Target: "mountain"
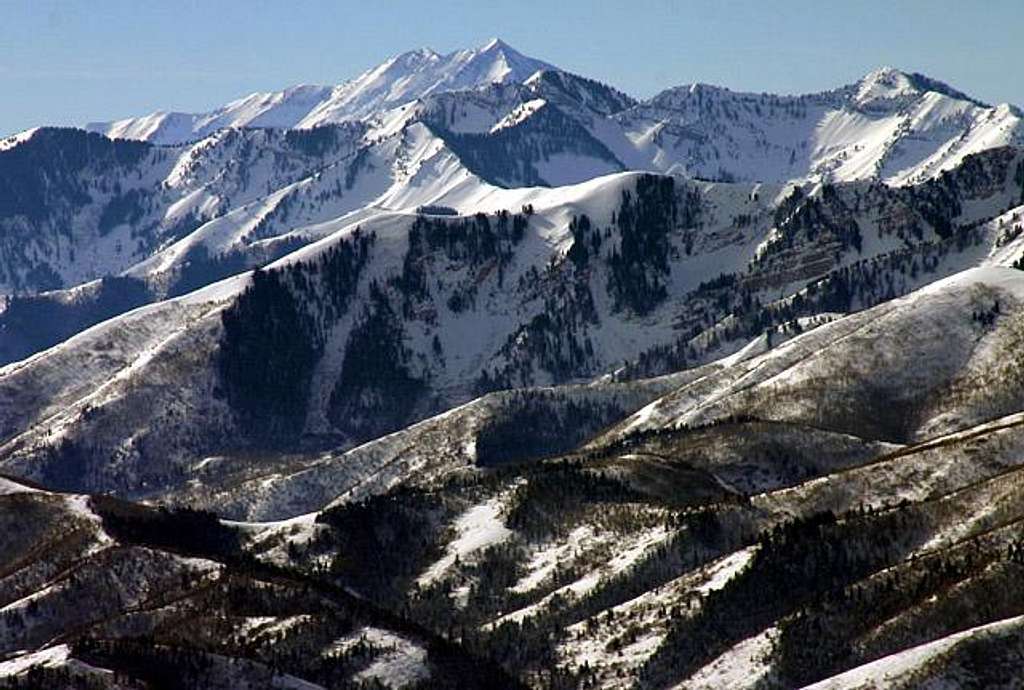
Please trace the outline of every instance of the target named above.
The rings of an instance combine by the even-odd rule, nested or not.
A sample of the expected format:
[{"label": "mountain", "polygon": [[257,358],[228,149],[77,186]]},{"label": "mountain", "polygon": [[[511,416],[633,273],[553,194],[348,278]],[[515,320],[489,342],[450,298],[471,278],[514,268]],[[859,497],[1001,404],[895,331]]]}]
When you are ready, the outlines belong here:
[{"label": "mountain", "polygon": [[807,177],[837,181],[876,178],[899,184],[926,179],[957,164],[966,155],[995,146],[1021,143],[1024,130],[1019,109],[1006,105],[988,107],[932,79],[887,68],[870,73],[854,84],[831,91],[798,96],[740,93],[700,83],[667,90],[615,117],[620,130],[609,135],[604,141],[629,168],[645,165],[661,170],[717,179],[776,181]]},{"label": "mountain", "polygon": [[547,63],[522,55],[496,37],[477,49],[463,49],[442,56],[427,47],[392,57],[354,79],[336,86],[301,85],[277,92],[255,93],[207,113],[160,112],[137,118],[87,124],[84,129],[116,138],[140,139],[158,144],[179,144],[204,138],[219,129],[234,127],[311,128],[320,125],[360,119],[431,94],[445,91],[470,90],[491,84],[521,83],[538,71],[556,69]]},{"label": "mountain", "polygon": [[[740,94],[702,85],[673,89],[640,103],[609,87],[565,72],[542,69],[519,82],[485,84],[467,91],[447,91],[435,83],[427,95],[344,124],[332,134],[283,137],[290,142],[310,142],[308,153],[287,144],[290,169],[264,180],[248,158],[266,157],[277,135],[244,128],[231,137],[216,129],[196,143],[159,147],[140,167],[103,169],[98,176],[84,170],[50,169],[54,161],[76,160],[72,151],[57,156],[59,146],[82,148],[77,136],[67,132],[56,146],[54,133],[34,131],[12,138],[1,154],[11,180],[4,194],[45,201],[47,176],[78,177],[57,192],[76,202],[61,218],[20,213],[17,203],[9,205],[0,221],[18,227],[10,250],[18,261],[0,269],[4,292],[29,292],[66,287],[125,270],[201,223],[230,212],[246,214],[240,207],[263,197],[254,207],[275,207],[278,198],[294,196],[285,187],[322,168],[343,166],[344,155],[360,162],[386,140],[397,140],[419,122],[471,173],[491,184],[508,187],[570,184],[618,170],[655,170],[708,179],[761,181],[882,179],[901,184],[930,179],[976,152],[1022,141],[1019,112],[1010,106],[987,107],[934,80],[885,68],[853,85],[830,92],[798,97]],[[336,210],[346,213],[368,203],[402,211],[394,196],[373,198],[391,187],[384,181]],[[450,62],[467,70],[488,56],[512,54],[505,44],[493,42],[484,48],[452,54]],[[222,155],[230,166],[203,180],[183,173],[214,155]],[[415,172],[401,157],[406,148],[378,154],[379,168]],[[414,181],[418,199],[430,199],[436,172],[425,171]],[[243,141],[246,164],[231,168],[229,147]],[[131,239],[108,229],[125,211]],[[146,218],[138,208],[140,194],[153,209]],[[47,223],[69,238],[59,240]],[[392,88],[411,85],[399,77]],[[521,64],[509,56],[500,63]]]},{"label": "mountain", "polygon": [[[243,526],[221,524],[214,515],[197,511],[159,511],[105,497],[58,494],[2,479],[0,518],[5,528],[5,554],[20,566],[17,578],[6,578],[0,591],[4,625],[0,643],[6,661],[0,662],[0,685],[19,688],[19,681],[35,687],[139,688],[160,685],[168,681],[200,687],[267,687],[300,688],[405,684],[430,681],[449,688],[523,687],[503,670],[414,623],[336,587],[246,557],[245,547],[254,533]],[[82,608],[78,603],[94,596],[97,605]],[[69,627],[90,633],[66,635]],[[199,538],[178,538],[189,532]]]},{"label": "mountain", "polygon": [[[901,184],[927,179],[958,164],[967,155],[998,146],[1024,143],[1020,110],[1010,105],[989,106],[933,78],[888,67],[873,71],[855,83],[824,92],[795,96],[743,93],[699,83],[672,88],[640,103],[605,85],[572,75],[519,53],[496,38],[480,48],[440,56],[427,48],[397,56],[337,87],[300,86],[280,92],[252,95],[207,114],[162,113],[110,123],[92,123],[86,128],[109,136],[175,144],[202,138],[223,127],[310,128],[329,123],[370,119],[409,103],[415,112],[421,100],[448,93],[450,114],[467,108],[478,113],[469,128],[477,134],[485,124],[492,128],[515,109],[550,113],[537,107],[538,96],[596,139],[621,168],[676,173],[709,179],[776,182],[803,177],[836,181],[878,178]],[[487,89],[496,84],[527,89]]]},{"label": "mountain", "polygon": [[[932,182],[903,188],[863,182],[808,188],[694,181],[666,176],[622,172],[568,187],[507,190],[474,182],[438,199],[442,214],[383,212],[317,225],[318,239],[257,270],[115,317],[29,359],[0,370],[1,469],[55,488],[85,492],[113,491],[130,498],[169,496],[186,490],[196,472],[203,471],[203,485],[221,497],[214,503],[234,517],[276,519],[308,511],[357,484],[369,485],[384,456],[333,463],[354,447],[491,391],[589,381],[606,375],[621,381],[670,373],[742,351],[752,340],[766,348],[834,315],[868,308],[950,274],[984,263],[1007,265],[1020,260],[1021,151],[995,148]],[[474,209],[470,215],[448,215],[452,206]],[[252,378],[253,365],[276,374]],[[265,457],[275,477],[252,454]]]},{"label": "mountain", "polygon": [[[491,658],[532,686],[554,672],[565,686],[632,687],[847,687],[872,683],[910,687],[924,679],[956,685],[966,676],[985,688],[1016,673],[1021,635],[1020,428],[1019,350],[1024,280],[1015,268],[971,269],[860,313],[833,319],[771,348],[650,382],[640,395],[654,400],[581,441],[562,436],[604,406],[587,406],[621,384],[525,391],[453,411],[380,441],[396,454],[376,471],[391,475],[367,493],[345,494],[323,509],[279,523],[228,523],[196,509],[155,510],[102,497],[56,494],[8,480],[0,505],[9,552],[22,555],[20,577],[4,583],[6,647],[15,656],[0,665],[0,678],[39,683],[86,675],[103,688],[112,676],[146,679],[173,660],[187,687],[251,680],[326,687],[340,678],[376,676],[391,687],[405,687],[426,675],[458,688],[485,677],[489,686],[512,682],[474,659]],[[411,455],[450,466],[426,473]],[[429,630],[450,631],[445,651]],[[85,596],[103,605],[79,607]]]},{"label": "mountain", "polygon": [[345,84],[253,96],[206,115],[161,115],[86,129],[38,127],[0,142],[0,556],[0,687],[245,687],[793,688],[1014,686],[1022,660],[1024,377],[1024,144],[1016,108],[986,105],[935,79],[886,67],[838,89],[802,96],[751,95],[696,83],[643,99],[526,57],[495,40],[473,51],[405,53]]}]

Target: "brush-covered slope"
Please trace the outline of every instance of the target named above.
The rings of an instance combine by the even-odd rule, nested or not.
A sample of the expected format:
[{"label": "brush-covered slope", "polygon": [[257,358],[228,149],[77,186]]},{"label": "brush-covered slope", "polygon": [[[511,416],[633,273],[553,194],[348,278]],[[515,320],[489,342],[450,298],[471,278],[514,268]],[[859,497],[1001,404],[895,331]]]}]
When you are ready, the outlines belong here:
[{"label": "brush-covered slope", "polygon": [[519,683],[494,664],[474,658],[458,645],[407,619],[299,571],[261,564],[246,554],[252,530],[219,522],[213,514],[189,510],[155,510],[102,497],[56,494],[3,479],[0,507],[5,558],[0,587],[0,687],[150,688],[155,687],[204,688],[270,687],[304,689],[335,687],[519,687]]},{"label": "brush-covered slope", "polygon": [[[458,631],[462,643],[541,686],[553,675],[563,687],[796,687],[823,680],[822,687],[848,687],[885,681],[912,688],[917,681],[989,684],[1010,676],[1019,662],[1022,566],[1019,522],[1024,516],[1020,454],[1024,440],[1018,351],[1024,320],[1024,275],[1012,268],[985,268],[964,272],[903,298],[816,328],[770,351],[738,362],[711,364],[657,385],[677,389],[569,452],[548,445],[548,459],[536,463],[528,443],[577,430],[580,419],[553,412],[543,401],[581,400],[571,388],[536,393],[524,411],[484,425],[467,438],[461,410],[429,422],[449,434],[409,430],[409,447],[426,457],[462,452],[466,469],[446,475],[409,468],[382,495],[346,494],[300,529],[269,528],[261,557],[316,565],[333,580],[407,611],[427,626]],[[879,434],[896,419],[916,422],[917,436]],[[811,400],[814,415],[785,401]],[[511,450],[495,468],[492,447]],[[971,393],[960,388],[964,380],[985,382]],[[459,448],[474,443],[476,458]]]},{"label": "brush-covered slope", "polygon": [[[347,466],[360,474],[335,499],[315,512],[279,522],[225,522],[196,509],[157,510],[104,497],[56,494],[5,479],[0,510],[11,565],[0,579],[0,632],[10,658],[0,664],[5,686],[78,682],[94,687],[139,687],[173,663],[183,688],[255,684],[318,688],[376,680],[388,687],[459,686],[750,688],[916,686],[921,682],[988,687],[1014,676],[1020,660],[1024,565],[1020,527],[1024,514],[1024,397],[1019,353],[1024,332],[1024,273],[1006,266],[970,269],[857,314],[836,318],[774,346],[653,380],[525,390],[491,395],[341,455],[321,458],[307,475]],[[247,490],[283,481],[277,472],[254,478]]]}]

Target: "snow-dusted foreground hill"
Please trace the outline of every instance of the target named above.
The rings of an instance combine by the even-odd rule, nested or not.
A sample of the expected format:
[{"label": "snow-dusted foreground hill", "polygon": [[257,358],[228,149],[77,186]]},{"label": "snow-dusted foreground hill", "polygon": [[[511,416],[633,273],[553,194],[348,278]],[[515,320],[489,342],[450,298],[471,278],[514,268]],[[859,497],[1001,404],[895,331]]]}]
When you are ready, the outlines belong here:
[{"label": "snow-dusted foreground hill", "polygon": [[[196,510],[157,511],[107,498],[56,494],[5,479],[0,504],[10,568],[0,582],[0,626],[10,658],[0,664],[0,678],[55,682],[88,677],[95,687],[118,687],[113,678],[144,680],[174,660],[188,659],[187,687],[247,681],[326,688],[344,678],[377,678],[389,687],[407,687],[429,677],[459,687],[494,687],[517,682],[544,688],[553,673],[564,687],[917,687],[921,681],[983,687],[1015,676],[1020,667],[1021,629],[1024,412],[1019,353],[1024,332],[1024,273],[1010,267],[973,268],[860,313],[838,317],[776,345],[658,379],[496,393],[343,454],[306,459],[278,457],[262,477],[234,458],[207,458],[188,487],[164,496],[216,509],[258,497],[256,510],[296,510],[309,495],[321,508],[275,522],[233,522]],[[236,492],[217,464],[232,464],[241,479]]]}]

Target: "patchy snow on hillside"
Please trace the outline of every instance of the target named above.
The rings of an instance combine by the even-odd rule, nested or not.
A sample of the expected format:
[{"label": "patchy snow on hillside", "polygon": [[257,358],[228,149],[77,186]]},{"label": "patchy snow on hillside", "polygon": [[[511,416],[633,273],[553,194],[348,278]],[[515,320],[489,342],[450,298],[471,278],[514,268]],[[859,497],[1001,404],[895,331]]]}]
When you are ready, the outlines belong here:
[{"label": "patchy snow on hillside", "polygon": [[710,663],[703,667],[695,674],[675,687],[675,690],[716,690],[723,688],[738,690],[757,688],[771,673],[771,657],[778,632],[776,628],[771,628],[737,644]]},{"label": "patchy snow on hillside", "polygon": [[442,577],[457,561],[485,548],[500,543],[512,535],[512,531],[505,526],[503,516],[508,497],[505,493],[470,508],[457,518],[453,524],[456,536],[447,546],[445,555],[426,570],[416,581],[421,586],[426,586]]},{"label": "patchy snow on hillside", "polygon": [[11,679],[26,673],[33,667],[44,667],[55,668],[63,666],[69,661],[71,651],[69,645],[64,644],[44,648],[33,652],[21,654],[5,661],[0,662],[0,678]]},{"label": "patchy snow on hillside", "polygon": [[533,553],[525,567],[527,573],[510,588],[512,592],[525,593],[541,585],[555,570],[559,564],[564,562],[585,547],[594,535],[594,531],[590,525],[583,524],[576,527],[563,539],[549,543],[538,549]]},{"label": "patchy snow on hillside", "polygon": [[491,127],[490,134],[505,128],[513,127],[531,116],[541,108],[546,105],[546,101],[542,98],[538,98],[526,102],[517,107],[507,115],[500,121]]},{"label": "patchy snow on hillside", "polygon": [[937,660],[955,650],[958,645],[975,638],[1010,633],[1018,634],[1024,624],[1024,615],[998,621],[966,630],[890,655],[830,678],[808,686],[803,690],[864,690],[896,684],[901,681],[922,677],[929,663]]},{"label": "patchy snow on hillside", "polygon": [[[746,568],[756,552],[756,547],[748,547],[723,557],[634,598],[611,607],[607,611],[567,627],[558,648],[559,659],[574,667],[587,666],[596,673],[602,687],[629,687],[628,679],[660,648],[667,634],[672,615],[693,616],[700,610],[703,596],[722,588]],[[664,615],[667,610],[673,612],[668,618]]]},{"label": "patchy snow on hillside", "polygon": [[614,556],[607,561],[599,564],[577,580],[556,590],[537,602],[521,609],[506,614],[486,626],[491,629],[508,622],[519,622],[538,613],[557,599],[567,597],[572,598],[584,596],[600,585],[602,581],[622,573],[639,561],[641,557],[665,541],[669,533],[665,527],[660,526],[629,537],[621,542]]},{"label": "patchy snow on hillside", "polygon": [[0,477],[0,496],[21,493],[42,493],[43,491],[21,483],[13,481],[4,477]]},{"label": "patchy snow on hillside", "polygon": [[335,643],[328,654],[344,652],[359,644],[368,645],[380,654],[363,670],[353,679],[359,682],[377,682],[388,688],[402,688],[430,678],[430,670],[427,664],[427,650],[406,638],[386,630],[373,627],[365,627]]}]

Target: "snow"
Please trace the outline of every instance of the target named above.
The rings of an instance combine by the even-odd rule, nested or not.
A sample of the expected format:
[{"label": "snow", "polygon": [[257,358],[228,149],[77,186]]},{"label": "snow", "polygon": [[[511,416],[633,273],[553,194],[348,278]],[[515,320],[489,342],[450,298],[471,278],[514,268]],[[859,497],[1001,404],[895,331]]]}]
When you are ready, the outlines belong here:
[{"label": "snow", "polygon": [[[534,206],[535,212],[506,279],[510,285],[530,267],[545,267],[569,248],[568,220],[583,212],[604,224],[638,173],[608,173],[608,163],[556,152],[537,165],[543,179],[561,186],[504,189],[473,175],[419,115],[440,104],[463,107],[452,129],[485,133],[520,124],[543,108],[562,105],[525,88],[506,101],[486,88],[492,82],[516,83],[535,65],[496,39],[475,50],[442,55],[426,49],[398,56],[341,87],[305,86],[242,98],[203,116],[167,112],[107,125],[108,134],[162,141],[199,141],[170,151],[167,163],[148,172],[172,198],[160,210],[167,221],[198,211],[212,216],[233,189],[207,183],[225,169],[196,170],[193,159],[223,154],[224,126],[304,127],[364,115],[374,141],[360,140],[370,163],[345,191],[344,200],[278,228],[278,238],[252,238],[254,229],[292,194],[317,195],[346,177],[344,160],[287,183],[254,169],[253,191],[238,191],[227,211],[128,269],[130,275],[166,278],[195,247],[216,253],[243,247],[265,248],[281,236],[310,242],[272,265],[281,266],[315,257],[360,227],[377,235],[369,278],[381,279],[401,262],[414,207],[426,204],[451,205],[466,214]],[[697,142],[710,130],[728,171],[747,179],[812,181],[878,178],[900,184],[932,176],[972,152],[1012,141],[1020,134],[1020,113],[1003,105],[991,109],[938,91],[922,92],[909,76],[887,67],[842,90],[782,102],[807,113],[750,115],[744,105],[760,97],[701,85],[672,90],[611,117],[590,113],[585,126],[630,167],[707,174]],[[999,247],[991,241],[951,258],[943,269],[978,261],[983,267],[958,273],[860,316],[825,315],[802,321],[805,333],[788,341],[761,336],[714,351],[719,361],[694,372],[667,395],[642,407],[614,433],[710,421],[728,412],[731,402],[756,389],[784,393],[831,374],[834,358],[882,342],[875,354],[884,365],[900,345],[925,353],[919,365],[885,374],[908,389],[959,365],[954,348],[970,344],[970,365],[991,356],[990,346],[949,315],[963,313],[978,286],[1024,301],[1024,274],[1006,267],[1024,256],[1024,233]],[[81,411],[125,399],[132,381],[146,380],[166,354],[180,350],[206,353],[199,332],[217,322],[219,309],[250,283],[240,274],[180,298],[117,317],[24,362],[0,370],[26,400],[11,400],[2,426],[32,430],[11,440],[7,449],[74,430]],[[331,490],[342,502],[417,477],[466,468],[475,458],[475,433],[490,401],[455,407],[431,420],[353,449],[346,447],[234,488],[248,514],[278,516],[319,506]],[[728,227],[738,212],[766,215],[792,185],[693,183],[710,212],[694,257],[673,261],[668,288],[673,299],[721,272],[739,272],[773,239],[764,223],[746,231]],[[480,310],[466,318],[440,312],[435,327],[448,363],[433,382],[456,401],[486,360],[534,307],[482,292]],[[873,506],[900,498],[920,499],[969,471],[951,454],[921,468],[893,463],[851,472],[844,480]],[[600,321],[591,331],[604,367],[676,337],[670,317],[679,305],[671,302],[645,320],[610,313],[605,293],[596,292]],[[418,579],[423,586],[443,579],[455,564],[513,536],[503,520],[508,498],[506,493],[467,508],[453,523],[454,539]],[[741,642],[699,672],[684,687],[738,686],[755,683],[771,672],[763,661],[778,631],[770,629]],[[511,591],[529,594],[549,581],[560,563],[609,540],[591,525],[579,525],[562,541],[532,545],[523,575]],[[554,593],[560,596],[582,597],[631,567],[670,536],[661,528],[622,538],[606,561]],[[310,428],[327,431],[326,411],[352,321],[346,316],[330,331],[310,402]],[[827,478],[752,497],[751,504],[769,516],[838,500]],[[748,566],[756,551],[744,548],[666,586],[705,595],[724,587]],[[280,540],[263,556],[282,563],[289,543],[305,543],[315,532],[315,513],[271,523],[234,523],[259,539]],[[413,643],[370,631],[396,650],[377,660],[366,674],[394,681],[421,676],[424,660]],[[975,219],[999,215],[983,227],[989,239],[1020,220],[1021,205],[1004,213],[1005,193],[965,205],[965,216]],[[898,672],[950,650],[956,641],[948,638],[860,669],[863,674]],[[914,450],[930,454],[981,429],[946,434],[954,423],[968,423],[956,410],[922,425],[933,441]],[[996,510],[995,503],[964,515],[955,526],[936,530],[926,550],[981,528]],[[627,663],[639,663],[656,650],[664,635],[653,628],[621,652]],[[739,111],[739,122],[701,120],[693,105],[698,101]],[[234,458],[186,459],[194,474],[215,479]],[[767,409],[770,418],[808,420],[815,411],[800,401]],[[65,508],[79,519],[101,524],[83,496],[64,496]],[[864,257],[894,249],[897,239],[877,237],[872,224],[866,231]],[[551,595],[494,622],[522,620],[552,603]],[[409,343],[415,350],[434,332],[412,320],[407,326]],[[274,619],[254,619],[241,627],[250,633],[276,624]],[[0,494],[33,490],[0,477]],[[0,141],[0,151],[29,140],[31,131]],[[656,599],[648,592],[619,606],[625,611]],[[576,656],[600,655],[600,645],[575,647]],[[461,270],[438,262],[435,273],[446,278]],[[924,349],[933,342],[949,344],[948,351]],[[1014,462],[1012,447],[997,462]],[[121,227],[105,243],[128,233]]]},{"label": "snow", "polygon": [[715,690],[722,688],[737,690],[759,687],[771,671],[770,659],[778,632],[777,628],[770,628],[758,634],[738,643],[688,679],[676,686],[676,690]]},{"label": "snow", "polygon": [[300,614],[282,618],[271,616],[250,616],[234,622],[233,634],[241,640],[246,641],[258,636],[269,636],[284,633],[296,627],[307,624],[312,620],[312,616],[308,614]]},{"label": "snow", "polygon": [[[682,616],[693,616],[699,609],[702,601],[694,595],[705,595],[724,586],[747,566],[755,551],[753,546],[728,555],[611,608],[608,616],[602,613],[567,627],[558,648],[559,657],[562,662],[576,667],[585,664],[599,672],[599,677],[612,680],[612,685],[619,685],[623,674],[631,676],[660,648],[668,631],[668,620],[658,613],[668,607],[676,607]],[[621,634],[627,625],[630,629],[643,631],[630,644],[622,645]],[[621,646],[612,654],[608,649],[614,640]]]},{"label": "snow", "polygon": [[507,614],[488,624],[487,628],[495,628],[507,622],[520,622],[542,610],[558,597],[581,597],[592,591],[604,580],[625,572],[636,563],[647,553],[662,543],[668,536],[668,531],[663,525],[629,537],[618,546],[617,553],[611,559],[592,570],[579,579],[556,590],[536,603]]},{"label": "snow", "polygon": [[[32,652],[21,652],[0,663],[0,678],[10,681],[16,678],[23,684],[24,678],[19,678],[34,668],[66,669],[74,675],[83,676],[90,676],[98,682],[85,684],[91,687],[120,687],[113,670],[94,666],[72,656],[70,645],[62,644],[43,648]],[[318,686],[299,683],[277,685],[275,681],[273,687],[288,688],[295,690],[324,690]],[[291,676],[282,676],[283,680],[291,679]],[[115,682],[113,686],[109,685],[111,681]]]},{"label": "snow", "polygon": [[54,668],[64,665],[70,659],[70,648],[66,643],[52,647],[45,648],[31,653],[24,653],[7,661],[0,662],[0,677],[9,679],[24,673],[34,666],[38,666]]},{"label": "snow", "polygon": [[90,546],[86,555],[97,552],[113,544],[114,540],[107,534],[103,527],[103,520],[89,507],[89,495],[63,495],[65,506],[74,515],[92,525],[95,529],[95,535],[96,543]]},{"label": "snow", "polygon": [[886,66],[873,71],[866,75],[857,86],[855,101],[863,105],[875,100],[896,98],[908,95],[915,95],[917,92],[907,75],[894,68]]},{"label": "snow", "polygon": [[1024,622],[1024,616],[1018,616],[971,628],[882,658],[833,677],[808,686],[804,690],[856,690],[888,686],[913,677],[930,662],[940,658],[954,650],[960,644],[975,637],[1019,631]]},{"label": "snow", "polygon": [[545,62],[524,56],[497,38],[480,47],[441,55],[428,48],[411,51],[391,58],[351,80],[336,86],[301,85],[277,92],[253,93],[207,113],[194,114],[157,112],[150,115],[111,122],[88,123],[86,129],[113,137],[141,139],[164,145],[198,140],[221,128],[244,127],[311,128],[320,125],[358,119],[411,102],[437,92],[473,89],[495,83],[521,83],[539,70],[555,68]]},{"label": "snow", "polygon": [[331,649],[336,653],[343,652],[362,641],[384,651],[373,662],[353,679],[357,682],[367,682],[375,680],[389,688],[400,688],[429,679],[430,673],[427,663],[427,650],[406,638],[380,628],[366,627],[335,643]]},{"label": "snow", "polygon": [[758,547],[747,547],[725,557],[711,564],[704,572],[707,580],[697,587],[697,591],[705,595],[717,590],[724,588],[727,583],[748,566],[756,553]]},{"label": "snow", "polygon": [[4,477],[0,476],[0,496],[21,493],[42,493],[40,490],[18,482],[13,481]]},{"label": "snow", "polygon": [[522,122],[531,116],[547,103],[542,97],[524,102],[513,110],[501,120],[491,127],[490,132],[494,133],[502,129],[512,127]]},{"label": "snow", "polygon": [[594,536],[592,526],[583,524],[575,528],[562,540],[557,541],[537,550],[526,565],[527,574],[511,587],[511,591],[519,593],[527,592],[541,585],[554,571],[557,566],[576,553]]},{"label": "snow", "polygon": [[960,163],[967,154],[1020,140],[1023,129],[1019,114],[1008,106],[985,107],[959,97],[953,92],[920,91],[908,76],[889,67],[872,72],[853,85],[825,93],[764,98],[761,94],[739,93],[716,87],[698,84],[670,89],[613,117],[619,128],[600,126],[589,129],[628,166],[717,178],[721,168],[743,180],[831,179],[836,181],[880,177],[898,185],[929,177]]},{"label": "snow", "polygon": [[[672,88],[609,117],[589,107],[587,93],[579,94],[580,104],[562,95],[557,102],[629,168],[717,178],[722,171],[742,180],[848,180],[878,177],[899,185],[934,176],[958,164],[971,153],[1024,140],[1024,125],[1017,110],[1005,104],[994,107],[981,106],[949,88],[929,91],[904,72],[888,67],[873,71],[854,84],[827,92],[797,96],[766,96],[699,84]],[[109,123],[91,123],[87,128],[114,136],[144,139],[164,144],[196,141],[223,127],[262,127],[307,128],[354,119],[373,124],[379,136],[391,136],[435,105],[453,114],[453,131],[494,132],[521,122],[547,103],[543,82],[535,75],[557,68],[519,53],[495,38],[481,47],[441,55],[430,49],[414,50],[391,58],[338,87],[300,85],[283,91],[251,94],[206,114],[161,113]],[[506,107],[506,94],[494,92],[488,105],[480,100],[490,84],[523,84],[526,90],[518,104]],[[597,167],[561,178],[554,173],[570,169],[572,160],[549,165],[552,184],[587,179]],[[433,96],[460,94],[461,108],[430,101]]]},{"label": "snow", "polygon": [[[952,375],[973,348],[975,337],[969,321],[953,315],[969,314],[973,291],[979,287],[1000,292],[1015,300],[1024,300],[1024,272],[997,266],[982,266],[961,271],[932,283],[904,297],[886,302],[866,311],[823,324],[755,357],[731,362],[729,367],[715,365],[698,369],[702,376],[690,384],[652,403],[620,424],[618,433],[668,425],[696,425],[705,423],[729,407],[730,402],[755,387],[774,391],[799,390],[801,386],[830,373],[835,362],[850,356],[851,348],[870,345],[879,357],[878,371],[889,377],[887,386],[899,381],[909,390]],[[771,419],[817,419],[817,406],[803,395],[785,404],[759,409],[759,414]],[[895,369],[881,366],[896,353],[911,350],[920,353],[917,366]],[[946,347],[935,351],[930,344],[937,342],[956,343],[960,348]]]},{"label": "snow", "polygon": [[288,674],[276,674],[271,680],[270,687],[274,690],[325,690],[324,687],[304,680]]},{"label": "snow", "polygon": [[0,152],[8,150],[20,144],[29,140],[39,129],[38,127],[36,128],[32,128],[9,136],[0,140]]},{"label": "snow", "polygon": [[[888,68],[872,73],[854,85],[826,93],[768,99],[782,105],[769,107],[760,95],[737,93],[704,85],[673,89],[608,117],[586,106],[602,93],[581,85],[562,93],[539,77],[549,66],[522,56],[497,39],[479,48],[443,56],[425,49],[393,58],[355,81],[335,87],[301,85],[278,92],[249,95],[203,116],[166,113],[91,128],[117,136],[188,142],[153,155],[168,157],[132,187],[147,189],[153,181],[170,196],[159,204],[166,224],[194,212],[211,221],[191,235],[152,255],[150,245],[124,225],[103,237],[76,238],[69,250],[61,246],[40,248],[58,255],[54,266],[66,285],[122,272],[162,284],[168,278],[152,275],[177,268],[190,249],[203,245],[212,255],[235,250],[259,257],[259,249],[274,246],[249,234],[288,195],[302,188],[301,200],[316,199],[344,177],[345,161],[331,163],[319,173],[300,179],[266,178],[266,162],[246,168],[253,182],[238,190],[226,127],[303,127],[359,117],[366,128],[353,136],[353,147],[371,153],[372,166],[356,175],[355,187],[328,206],[273,230],[295,238],[317,239],[349,214],[366,214],[376,209],[408,211],[422,204],[440,203],[470,210],[489,188],[466,169],[442,141],[416,122],[428,113],[450,113],[452,130],[485,132],[520,122],[541,108],[558,106],[606,145],[627,168],[717,176],[721,166],[741,180],[847,179],[879,176],[898,185],[930,177],[962,161],[968,154],[1024,139],[1018,111],[1005,105],[989,109],[942,91],[919,92],[910,77]],[[620,168],[618,163],[554,151],[536,164],[541,177],[550,184],[563,185],[592,179]],[[737,121],[703,114],[699,101],[740,113]],[[248,132],[257,149],[278,154],[270,135]],[[860,107],[858,92],[872,103],[900,102],[906,107]],[[357,116],[347,112],[364,95],[370,110]],[[75,236],[95,226],[95,218],[86,212]],[[785,115],[776,108],[805,109],[806,116]],[[30,131],[5,140],[11,147],[31,136]],[[490,88],[493,80],[511,85],[508,89]]]},{"label": "snow", "polygon": [[503,494],[470,508],[456,519],[453,525],[457,536],[447,547],[445,555],[426,570],[417,580],[419,586],[426,586],[441,578],[444,574],[457,560],[461,560],[474,553],[488,547],[502,542],[512,535],[512,531],[506,527],[502,516],[508,496]]}]

